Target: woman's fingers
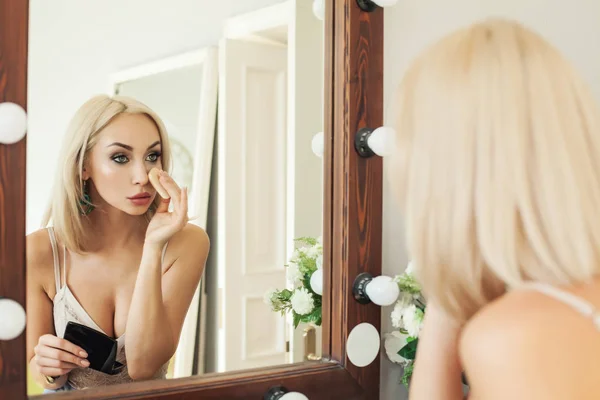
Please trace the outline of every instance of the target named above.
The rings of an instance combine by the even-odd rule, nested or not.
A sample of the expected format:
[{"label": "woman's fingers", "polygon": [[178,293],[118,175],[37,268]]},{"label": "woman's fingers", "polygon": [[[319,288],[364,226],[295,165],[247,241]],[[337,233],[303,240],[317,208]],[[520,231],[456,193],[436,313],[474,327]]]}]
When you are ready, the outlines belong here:
[{"label": "woman's fingers", "polygon": [[169,207],[170,201],[170,199],[167,199],[161,198],[161,201],[158,206],[156,212],[158,213],[162,213],[167,212]]},{"label": "woman's fingers", "polygon": [[187,212],[188,214],[188,192],[187,188],[181,189],[173,179],[165,172],[161,171],[159,175],[160,184],[165,188],[171,198],[167,200],[162,200],[157,209],[157,213],[163,212],[167,212],[170,203],[173,203],[173,216],[178,223],[182,225],[188,222]]},{"label": "woman's fingers", "polygon": [[53,335],[47,334],[40,337],[39,344],[63,350],[72,354],[80,357],[87,358],[88,356],[84,349],[72,343],[67,340],[57,337]]},{"label": "woman's fingers", "polygon": [[180,201],[181,195],[181,190],[174,180],[164,171],[160,173],[160,183],[167,191],[169,195],[173,200],[173,204],[177,205]]},{"label": "woman's fingers", "polygon": [[89,363],[86,359],[76,356],[69,352],[56,348],[43,345],[41,346],[37,346],[35,350],[36,356],[46,359],[49,358],[60,362],[64,362],[69,363],[78,367],[88,367]]},{"label": "woman's fingers", "polygon": [[183,225],[187,223],[188,219],[188,190],[186,186],[181,192],[181,196],[179,208],[177,211],[178,215],[178,222]]},{"label": "woman's fingers", "polygon": [[71,370],[76,368],[87,367],[89,366],[89,362],[85,359],[85,364],[81,364],[79,365],[68,362],[46,357],[40,356],[36,356],[36,363],[39,367],[50,368],[58,368],[67,370]]},{"label": "woman's fingers", "polygon": [[47,376],[55,376],[53,377],[65,375],[70,372],[72,369],[66,369],[51,367],[38,367],[39,372],[44,375]]}]

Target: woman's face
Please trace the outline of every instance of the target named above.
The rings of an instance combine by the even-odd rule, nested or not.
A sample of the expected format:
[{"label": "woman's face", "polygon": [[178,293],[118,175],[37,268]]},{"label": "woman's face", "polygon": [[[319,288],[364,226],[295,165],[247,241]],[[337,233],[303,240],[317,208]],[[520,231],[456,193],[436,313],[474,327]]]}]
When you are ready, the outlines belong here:
[{"label": "woman's face", "polygon": [[102,207],[108,205],[131,215],[143,215],[149,208],[156,195],[156,191],[149,182],[148,173],[152,167],[162,169],[160,136],[157,128],[153,121],[147,116],[142,114],[121,114],[113,119],[98,135],[98,141],[91,150],[84,169],[83,178],[91,181],[92,185],[88,184],[92,202]]}]

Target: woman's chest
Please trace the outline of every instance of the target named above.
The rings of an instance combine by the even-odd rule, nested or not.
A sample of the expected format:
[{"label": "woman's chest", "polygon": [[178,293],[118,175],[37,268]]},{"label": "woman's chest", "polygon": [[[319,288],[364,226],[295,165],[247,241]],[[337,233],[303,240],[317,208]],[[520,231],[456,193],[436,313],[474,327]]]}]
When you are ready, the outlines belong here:
[{"label": "woman's chest", "polygon": [[67,307],[71,307],[71,312],[77,313],[82,320],[88,318],[101,330],[108,335],[114,337],[119,337],[125,332],[128,313],[133,293],[138,269],[136,264],[124,263],[120,260],[109,261],[105,259],[98,259],[80,263],[73,262],[67,270],[67,286],[64,301]]}]

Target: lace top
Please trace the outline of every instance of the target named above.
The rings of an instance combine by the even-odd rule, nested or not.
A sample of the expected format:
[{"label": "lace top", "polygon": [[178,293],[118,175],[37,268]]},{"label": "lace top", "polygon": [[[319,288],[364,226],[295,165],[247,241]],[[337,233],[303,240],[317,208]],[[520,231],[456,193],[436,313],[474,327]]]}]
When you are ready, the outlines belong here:
[{"label": "lace top", "polygon": [[[62,281],[57,241],[52,227],[48,229],[53,252],[56,289],[56,295],[53,300],[53,313],[56,336],[63,337],[68,322],[72,321],[92,328],[106,334],[92,319],[70,290],[66,282],[66,249],[64,249]],[[68,376],[68,384],[76,389],[83,389],[89,387],[103,386],[129,382],[133,381],[128,373],[126,362],[125,347],[125,333],[117,339],[118,347],[116,360],[125,366],[117,375],[110,375],[88,368],[78,368],[71,371]],[[168,362],[158,370],[152,379],[165,379],[168,367]],[[163,261],[167,245],[163,249],[161,262]]]}]

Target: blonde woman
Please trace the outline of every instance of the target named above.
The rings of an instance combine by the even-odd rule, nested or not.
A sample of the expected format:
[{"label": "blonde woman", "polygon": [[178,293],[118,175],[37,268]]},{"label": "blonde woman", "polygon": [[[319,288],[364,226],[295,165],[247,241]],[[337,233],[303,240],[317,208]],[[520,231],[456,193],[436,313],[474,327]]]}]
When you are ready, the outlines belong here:
[{"label": "blonde woman", "polygon": [[[43,224],[48,227],[27,237],[27,295],[28,315],[27,344],[30,370],[37,382],[49,391],[79,389],[145,379],[164,378],[169,361],[176,349],[185,315],[202,274],[209,249],[209,240],[203,230],[187,222],[187,189],[181,190],[168,174],[170,155],[168,138],[162,122],[152,110],[131,98],[98,96],[85,103],[75,114],[65,138],[50,204]],[[86,325],[118,340],[117,360],[126,366],[117,375],[109,375],[90,369],[84,350],[62,338],[68,321]],[[153,167],[162,170],[160,181],[171,199],[162,199],[149,181],[148,172]]]},{"label": "blonde woman", "polygon": [[469,400],[596,400],[600,398],[600,290],[600,121],[597,106],[578,74],[559,52],[540,36],[514,21],[491,19],[451,33],[421,55],[409,69],[399,90],[398,149],[393,183],[405,213],[409,253],[417,266],[416,273],[430,302],[417,354],[410,396],[412,400],[462,399],[461,374],[463,367],[470,385]]}]

